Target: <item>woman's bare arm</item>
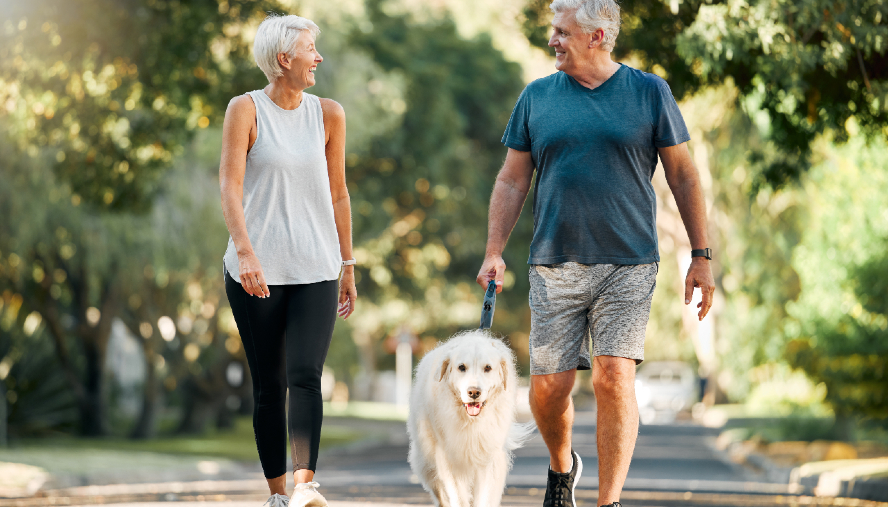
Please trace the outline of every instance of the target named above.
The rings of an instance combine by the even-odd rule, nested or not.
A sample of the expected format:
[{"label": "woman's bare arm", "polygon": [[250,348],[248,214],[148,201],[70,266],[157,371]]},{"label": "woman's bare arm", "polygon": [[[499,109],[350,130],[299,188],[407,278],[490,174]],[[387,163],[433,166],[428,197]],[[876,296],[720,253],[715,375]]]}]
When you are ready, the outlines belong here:
[{"label": "woman's bare arm", "polygon": [[247,232],[243,204],[243,186],[247,154],[255,137],[256,110],[251,98],[247,95],[242,95],[231,100],[227,109],[224,121],[220,168],[221,199],[223,214],[237,252],[239,264],[239,276],[244,290],[251,295],[266,297],[270,295],[261,266],[254,252]]},{"label": "woman's bare arm", "polygon": [[[334,211],[334,217],[336,225],[342,259],[348,260],[353,258],[351,225],[351,217],[350,198],[346,184],[345,167],[345,155],[346,121],[345,113],[341,105],[330,99],[321,99],[324,120],[327,166]],[[354,310],[354,304],[357,297],[355,285],[354,265],[343,267],[340,283],[339,314],[346,319]]]}]

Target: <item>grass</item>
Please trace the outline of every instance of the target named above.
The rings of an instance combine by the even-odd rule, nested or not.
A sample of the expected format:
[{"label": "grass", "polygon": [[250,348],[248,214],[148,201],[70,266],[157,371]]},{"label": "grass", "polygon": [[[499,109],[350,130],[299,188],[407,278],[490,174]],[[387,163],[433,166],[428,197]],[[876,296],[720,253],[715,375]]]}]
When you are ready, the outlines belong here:
[{"label": "grass", "polygon": [[[257,461],[258,457],[254,437],[251,417],[247,416],[236,419],[234,428],[196,436],[165,436],[143,440],[134,440],[116,437],[96,439],[88,439],[73,437],[55,437],[35,439],[23,439],[12,442],[9,449],[0,450],[0,461],[12,461],[24,451],[32,451],[38,453],[42,450],[81,452],[108,451],[150,453],[185,456],[222,458],[237,461]],[[365,431],[339,424],[333,420],[323,424],[320,448],[343,445],[359,440],[368,436]]]},{"label": "grass", "polygon": [[345,404],[324,403],[324,412],[325,416],[334,417],[343,417],[373,420],[406,421],[408,414],[407,407],[397,405],[388,403],[372,402],[357,402],[353,401]]}]

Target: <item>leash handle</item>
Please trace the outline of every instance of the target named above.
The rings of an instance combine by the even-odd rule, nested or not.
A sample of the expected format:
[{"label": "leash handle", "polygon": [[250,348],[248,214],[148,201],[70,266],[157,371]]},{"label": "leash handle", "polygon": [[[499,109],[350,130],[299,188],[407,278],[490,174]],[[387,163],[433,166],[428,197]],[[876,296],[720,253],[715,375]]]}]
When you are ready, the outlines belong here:
[{"label": "leash handle", "polygon": [[495,309],[496,295],[496,284],[495,280],[491,280],[488,285],[486,290],[482,308],[481,320],[479,329],[488,329],[491,327]]}]

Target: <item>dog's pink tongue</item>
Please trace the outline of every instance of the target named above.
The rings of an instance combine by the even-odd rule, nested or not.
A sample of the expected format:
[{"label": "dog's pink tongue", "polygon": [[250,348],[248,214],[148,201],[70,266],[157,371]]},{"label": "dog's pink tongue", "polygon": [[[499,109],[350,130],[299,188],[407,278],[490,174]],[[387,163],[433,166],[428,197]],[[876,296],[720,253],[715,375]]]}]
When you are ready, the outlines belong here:
[{"label": "dog's pink tongue", "polygon": [[466,408],[468,415],[473,416],[477,416],[481,411],[482,406],[481,403],[468,403],[470,404],[466,404]]}]

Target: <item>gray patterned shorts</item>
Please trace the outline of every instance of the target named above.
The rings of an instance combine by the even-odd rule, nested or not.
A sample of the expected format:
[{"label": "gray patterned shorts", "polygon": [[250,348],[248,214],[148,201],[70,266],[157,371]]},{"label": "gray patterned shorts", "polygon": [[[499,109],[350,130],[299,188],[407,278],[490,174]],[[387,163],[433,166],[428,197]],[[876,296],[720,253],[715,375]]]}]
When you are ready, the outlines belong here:
[{"label": "gray patterned shorts", "polygon": [[591,338],[595,357],[603,355],[629,358],[641,363],[644,357],[644,340],[659,263],[637,265],[587,264],[568,262],[554,265],[531,265],[529,270],[530,288],[529,300],[531,312],[530,353],[531,375],[552,374],[572,369],[587,370],[591,368],[589,342]]}]

